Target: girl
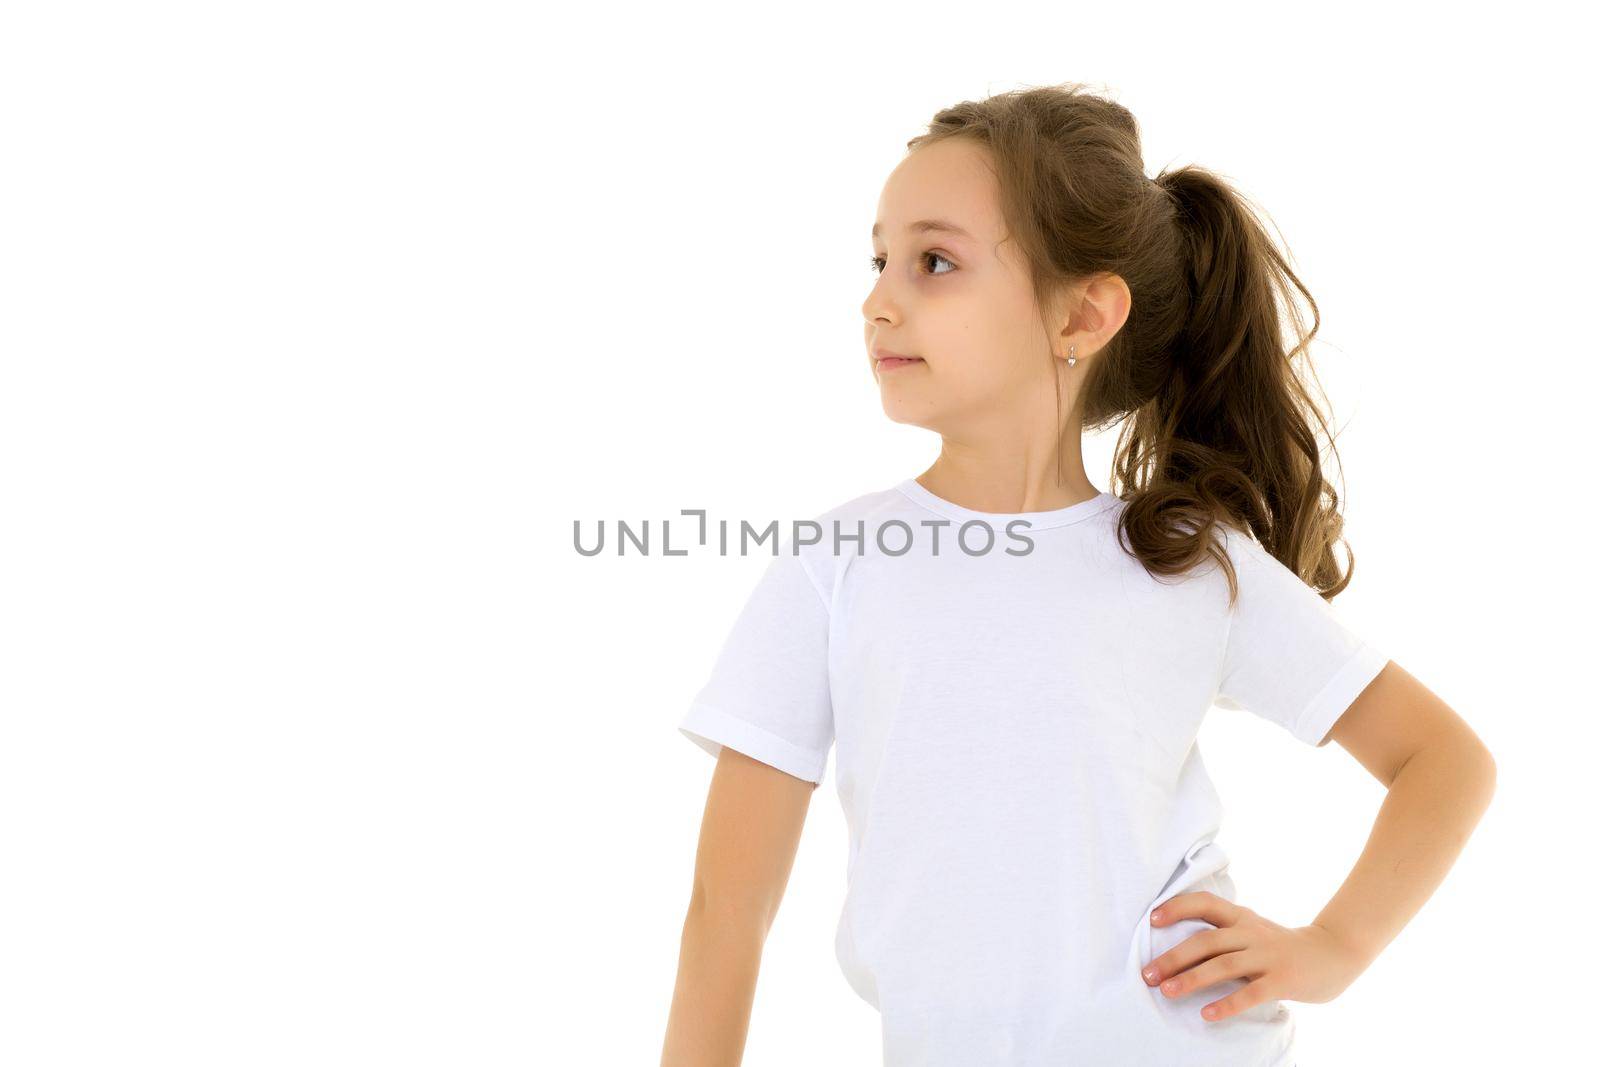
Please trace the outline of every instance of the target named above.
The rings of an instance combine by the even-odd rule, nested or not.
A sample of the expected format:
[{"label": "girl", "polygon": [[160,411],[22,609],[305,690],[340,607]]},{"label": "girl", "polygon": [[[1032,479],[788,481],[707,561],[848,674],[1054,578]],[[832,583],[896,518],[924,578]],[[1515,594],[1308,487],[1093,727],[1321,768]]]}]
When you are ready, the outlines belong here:
[{"label": "girl", "polygon": [[[1294,1022],[1285,1001],[1327,1002],[1351,984],[1437,887],[1491,798],[1495,763],[1471,729],[1421,683],[1343,624],[1328,603],[1352,578],[1335,561],[1342,523],[1312,427],[1327,425],[1293,367],[1319,326],[1303,333],[1290,288],[1309,295],[1240,196],[1214,174],[1191,166],[1146,178],[1136,122],[1127,109],[1073,85],[1025,89],[941,110],[885,183],[872,232],[876,281],[862,308],[868,357],[888,418],[939,432],[940,456],[922,475],[839,504],[782,542],[679,728],[716,757],[662,1063],[693,1067],[739,1063],[763,941],[783,892],[809,798],[837,741],[836,778],[849,829],[848,885],[834,947],[851,987],[880,1012],[888,1067],[995,1067],[999,1065],[1291,1066]],[[1371,835],[1350,876],[1311,924],[1284,926],[1238,902],[1217,835],[1222,812],[1194,739],[1210,705],[1252,711],[1310,746],[1336,741],[1389,789]],[[1080,434],[1121,421],[1113,493],[1096,488],[1083,469]],[[1278,298],[1295,330],[1286,346]]]}]

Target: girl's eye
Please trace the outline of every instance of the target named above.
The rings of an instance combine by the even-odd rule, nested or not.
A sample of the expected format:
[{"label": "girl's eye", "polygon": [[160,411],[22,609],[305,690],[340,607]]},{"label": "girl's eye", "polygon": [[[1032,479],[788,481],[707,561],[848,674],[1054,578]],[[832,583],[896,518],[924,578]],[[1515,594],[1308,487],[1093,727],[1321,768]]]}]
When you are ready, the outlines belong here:
[{"label": "girl's eye", "polygon": [[[870,267],[875,272],[881,274],[885,266],[885,257],[875,256],[870,259]],[[954,263],[938,252],[924,252],[922,258],[939,260],[949,265],[954,270]],[[936,276],[950,271],[939,272],[931,269],[928,273]]]}]

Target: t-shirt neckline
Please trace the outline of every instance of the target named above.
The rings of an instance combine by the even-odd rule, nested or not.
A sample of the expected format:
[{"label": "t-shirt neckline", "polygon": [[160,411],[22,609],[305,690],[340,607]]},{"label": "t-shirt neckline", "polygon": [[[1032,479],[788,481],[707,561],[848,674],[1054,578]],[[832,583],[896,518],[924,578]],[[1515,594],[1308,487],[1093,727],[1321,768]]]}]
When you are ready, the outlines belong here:
[{"label": "t-shirt neckline", "polygon": [[1107,509],[1120,499],[1106,490],[1096,496],[1062,508],[1041,511],[1010,513],[984,512],[962,506],[934,494],[912,477],[904,480],[897,487],[899,491],[913,501],[932,511],[962,522],[975,520],[1002,527],[1014,520],[1026,521],[1033,529],[1059,527],[1086,519]]}]

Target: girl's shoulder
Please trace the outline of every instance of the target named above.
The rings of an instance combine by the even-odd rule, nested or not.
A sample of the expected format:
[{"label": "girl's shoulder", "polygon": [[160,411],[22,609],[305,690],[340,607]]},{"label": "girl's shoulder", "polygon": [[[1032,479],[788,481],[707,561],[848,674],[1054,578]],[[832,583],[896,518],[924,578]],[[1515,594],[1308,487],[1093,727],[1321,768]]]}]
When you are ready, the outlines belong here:
[{"label": "girl's shoulder", "polygon": [[823,590],[831,590],[842,569],[841,563],[862,550],[862,544],[871,544],[878,526],[889,519],[904,519],[913,512],[906,498],[895,485],[852,496],[792,524],[791,529],[785,532],[780,553],[797,558],[814,582]]}]

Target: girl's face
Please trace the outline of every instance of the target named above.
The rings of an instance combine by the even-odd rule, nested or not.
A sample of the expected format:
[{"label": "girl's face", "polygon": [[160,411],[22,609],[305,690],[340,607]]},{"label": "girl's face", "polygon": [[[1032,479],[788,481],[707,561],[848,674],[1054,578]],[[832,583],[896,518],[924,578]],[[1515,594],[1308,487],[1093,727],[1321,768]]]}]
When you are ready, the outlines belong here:
[{"label": "girl's face", "polygon": [[[1042,396],[1054,410],[1055,392],[1051,339],[1040,324],[1030,279],[1005,239],[997,187],[982,147],[954,138],[915,150],[893,170],[882,192],[872,235],[876,281],[863,305],[869,366],[878,382],[885,413],[894,420],[957,436],[1011,419]],[[919,358],[904,365],[877,364],[879,349]]]}]

